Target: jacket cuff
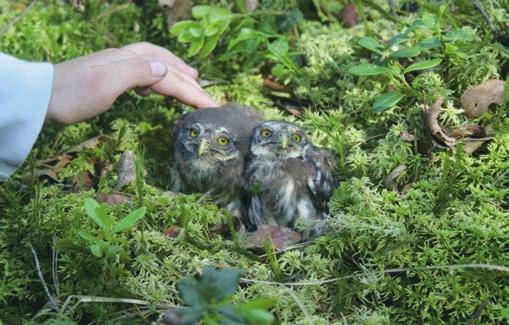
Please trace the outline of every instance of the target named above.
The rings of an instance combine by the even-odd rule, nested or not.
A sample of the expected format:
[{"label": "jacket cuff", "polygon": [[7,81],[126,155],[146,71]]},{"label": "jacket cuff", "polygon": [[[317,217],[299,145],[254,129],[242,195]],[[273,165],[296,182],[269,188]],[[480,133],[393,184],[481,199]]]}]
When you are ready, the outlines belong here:
[{"label": "jacket cuff", "polygon": [[19,60],[4,54],[0,53],[0,105],[2,109],[0,119],[0,179],[8,179],[14,172],[27,158],[40,132],[45,119],[51,97],[53,81],[53,65],[48,63],[31,63]]}]

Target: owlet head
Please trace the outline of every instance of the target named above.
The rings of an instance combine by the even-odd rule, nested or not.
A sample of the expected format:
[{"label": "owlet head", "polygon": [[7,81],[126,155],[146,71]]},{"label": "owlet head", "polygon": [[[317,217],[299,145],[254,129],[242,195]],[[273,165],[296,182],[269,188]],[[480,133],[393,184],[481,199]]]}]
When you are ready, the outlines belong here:
[{"label": "owlet head", "polygon": [[282,121],[268,121],[260,125],[254,130],[251,142],[251,153],[256,156],[260,156],[264,155],[269,156],[275,156],[281,158],[296,158],[302,156],[303,148],[308,144],[308,140],[304,132],[296,126],[290,123]]},{"label": "owlet head", "polygon": [[225,127],[218,127],[212,124],[205,124],[197,122],[181,129],[178,138],[181,148],[185,153],[186,158],[189,159],[207,161],[211,163],[214,163],[218,161],[226,161],[238,157],[239,153],[234,143],[234,139]]}]

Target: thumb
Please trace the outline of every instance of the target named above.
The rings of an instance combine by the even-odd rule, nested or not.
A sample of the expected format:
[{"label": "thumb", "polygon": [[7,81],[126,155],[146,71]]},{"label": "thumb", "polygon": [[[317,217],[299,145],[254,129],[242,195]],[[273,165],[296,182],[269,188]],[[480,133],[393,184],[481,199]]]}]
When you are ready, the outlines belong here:
[{"label": "thumb", "polygon": [[167,68],[166,64],[160,61],[148,61],[140,57],[134,57],[128,59],[117,61],[98,67],[100,69],[106,69],[102,75],[104,76],[103,82],[105,87],[109,88],[110,91],[118,96],[122,93],[130,89],[137,87],[144,87],[149,86],[163,79],[167,72]]}]

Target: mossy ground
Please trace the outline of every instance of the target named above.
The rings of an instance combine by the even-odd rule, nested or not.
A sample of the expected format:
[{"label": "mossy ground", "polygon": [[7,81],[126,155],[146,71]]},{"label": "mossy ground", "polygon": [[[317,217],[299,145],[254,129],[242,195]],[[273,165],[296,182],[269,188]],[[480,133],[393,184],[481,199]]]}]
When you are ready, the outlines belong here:
[{"label": "mossy ground", "polygon": [[[430,267],[472,264],[509,265],[509,123],[507,103],[497,107],[473,122],[493,127],[494,137],[471,156],[463,152],[461,144],[455,150],[432,147],[423,116],[423,107],[432,103],[438,95],[446,96],[446,107],[441,115],[442,124],[452,128],[471,123],[460,108],[459,97],[464,89],[492,78],[506,79],[509,67],[508,1],[480,1],[498,24],[498,33],[491,32],[485,19],[469,1],[446,2],[448,10],[455,5],[456,13],[443,16],[439,30],[459,30],[471,40],[466,43],[452,41],[438,53],[444,60],[438,69],[424,73],[414,86],[420,96],[406,98],[395,107],[379,114],[371,109],[372,102],[384,89],[399,86],[380,78],[358,78],[347,71],[353,65],[371,61],[369,52],[357,44],[365,34],[384,41],[426,15],[439,16],[439,1],[417,1],[416,13],[402,12],[396,23],[381,18],[379,11],[363,6],[365,22],[348,29],[333,21],[323,22],[326,15],[335,8],[332,1],[312,1],[322,3],[322,22],[311,4],[299,3],[306,16],[295,29],[274,31],[289,41],[292,61],[275,62],[264,42],[250,56],[228,55],[227,44],[240,28],[238,22],[228,30],[211,56],[204,60],[189,59],[202,73],[202,78],[214,81],[207,89],[218,100],[236,101],[259,108],[270,117],[283,117],[300,123],[318,144],[329,148],[337,154],[340,184],[331,201],[331,232],[316,239],[313,243],[277,255],[279,279],[274,264],[246,256],[227,240],[209,232],[208,227],[225,219],[222,210],[198,196],[162,196],[158,190],[167,187],[171,124],[186,108],[157,96],[143,98],[130,91],[121,97],[107,114],[69,127],[46,126],[28,160],[11,181],[0,186],[0,319],[5,323],[89,324],[146,323],[157,319],[160,306],[180,304],[175,283],[187,276],[196,274],[206,265],[240,267],[245,279],[306,284],[285,286],[261,282],[243,284],[234,299],[238,301],[263,296],[278,300],[273,310],[278,322],[299,324],[468,323],[494,324],[507,322],[509,303],[509,273],[481,268],[436,268]],[[169,35],[163,12],[150,0],[142,6],[114,0],[111,4],[96,0],[74,7],[66,1],[41,1],[0,37],[0,50],[24,59],[57,62],[102,49],[138,41],[151,41],[183,55],[185,48]],[[101,179],[97,189],[72,194],[66,186],[36,179],[19,184],[20,175],[30,170],[37,160],[55,156],[98,134],[110,138],[94,149],[82,151],[58,176],[66,182],[87,170],[94,173],[94,162],[117,163],[121,152],[127,149],[142,153],[147,172],[141,200],[107,208],[113,217],[120,218],[141,204],[148,208],[146,217],[124,236],[126,256],[108,264],[92,255],[86,241],[77,234],[81,229],[97,233],[96,225],[84,215],[84,199],[113,191],[117,174],[112,171]],[[64,312],[36,316],[48,301],[37,273],[29,243],[38,254],[40,268],[52,294],[61,302],[71,295],[145,299],[151,305],[134,308],[130,304],[107,303],[85,303]],[[279,64],[275,79],[294,91],[293,99],[306,111],[300,119],[278,108],[285,99],[282,94],[269,91],[262,84],[271,67]],[[0,26],[5,26],[27,6],[6,0],[0,2]],[[384,179],[400,164],[408,167],[397,182],[400,192],[385,189]],[[264,1],[259,10],[273,11],[296,7],[296,2]],[[174,224],[186,228],[175,239],[162,233]],[[256,26],[274,18],[245,18],[245,24]],[[57,260],[58,293],[52,277],[52,263]],[[400,137],[405,132],[416,136],[415,144]],[[140,191],[132,184],[126,191],[136,196]],[[402,267],[410,270],[388,273],[382,271]],[[231,6],[232,1],[217,1],[219,5]],[[256,63],[246,69],[247,57]],[[386,1],[375,1],[385,7]]]}]

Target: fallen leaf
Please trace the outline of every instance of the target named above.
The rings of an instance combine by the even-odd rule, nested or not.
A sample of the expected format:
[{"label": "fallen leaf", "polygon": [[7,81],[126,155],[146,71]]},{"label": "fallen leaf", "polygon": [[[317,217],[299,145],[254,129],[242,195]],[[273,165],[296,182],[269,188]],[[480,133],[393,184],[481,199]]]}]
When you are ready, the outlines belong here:
[{"label": "fallen leaf", "polygon": [[93,175],[92,173],[87,170],[86,170],[79,175],[75,175],[71,184],[71,192],[75,192],[76,193],[82,191],[87,191],[91,189],[96,186],[97,186],[98,182],[98,178]]},{"label": "fallen leaf", "polygon": [[103,137],[99,135],[84,142],[72,148],[66,152],[67,154],[76,153],[80,152],[86,149],[92,149],[96,147],[100,144]]},{"label": "fallen leaf", "polygon": [[436,101],[431,108],[429,108],[425,111],[428,128],[433,136],[442,142],[448,147],[452,147],[456,145],[457,141],[456,139],[447,135],[439,123],[438,118],[441,111],[444,99],[441,95]]},{"label": "fallen leaf", "polygon": [[484,128],[481,127],[477,125],[467,125],[460,128],[453,129],[447,132],[449,135],[455,138],[465,138],[471,136],[479,137],[483,137],[486,136]]},{"label": "fallen leaf", "polygon": [[[225,238],[228,238],[232,236],[230,229],[226,223],[220,223],[210,226],[209,229],[208,229],[210,233],[217,234]],[[234,215],[233,217],[232,215],[232,220],[235,233],[239,231],[241,227],[241,222],[239,217]]]},{"label": "fallen leaf", "polygon": [[342,23],[343,23],[345,27],[350,28],[356,25],[360,22],[360,16],[357,8],[355,4],[351,3],[346,5],[344,5],[339,14],[339,18]]},{"label": "fallen leaf", "polygon": [[291,92],[291,90],[289,87],[277,82],[267,78],[266,77],[263,81],[263,86],[272,90],[286,92]]},{"label": "fallen leaf", "polygon": [[491,133],[489,126],[484,127],[477,125],[468,125],[458,128],[450,130],[446,130],[439,124],[438,119],[444,99],[441,95],[430,109],[429,107],[425,112],[426,114],[426,120],[429,129],[434,138],[447,147],[455,147],[460,141],[465,143],[465,150],[468,154],[472,154],[476,150],[485,142],[491,139],[490,135]]},{"label": "fallen leaf", "polygon": [[475,141],[471,141],[467,142],[464,146],[464,150],[467,154],[471,154],[480,148],[486,141],[484,140],[479,140]]},{"label": "fallen leaf", "polygon": [[385,187],[394,191],[397,191],[397,184],[396,182],[399,177],[406,171],[407,167],[406,165],[399,165],[385,178],[384,183]]},{"label": "fallen leaf", "polygon": [[400,135],[400,138],[402,141],[411,142],[415,141],[415,137],[414,135],[409,133],[405,131]]},{"label": "fallen leaf", "polygon": [[292,245],[298,243],[302,238],[300,234],[286,227],[281,227],[269,225],[263,225],[256,231],[251,234],[247,239],[248,248],[258,251],[264,251],[264,243],[267,239],[272,243],[276,251],[281,251]]},{"label": "fallen leaf", "polygon": [[173,238],[177,237],[180,233],[181,229],[178,225],[172,225],[172,226],[164,230],[163,232],[165,236]]},{"label": "fallen leaf", "polygon": [[121,193],[113,193],[111,194],[101,193],[96,196],[96,200],[101,203],[105,203],[108,205],[116,205],[125,203],[133,201],[132,197]]},{"label": "fallen leaf", "polygon": [[466,90],[463,94],[460,99],[461,104],[464,109],[467,116],[471,118],[476,118],[488,111],[490,105],[494,103],[500,105],[504,102],[505,97],[504,92],[504,81],[493,79],[494,80],[489,80],[484,83]]},{"label": "fallen leaf", "polygon": [[131,151],[126,151],[121,154],[119,166],[119,170],[118,174],[117,183],[115,188],[118,190],[128,185],[133,182],[136,178],[135,159],[135,154]]},{"label": "fallen leaf", "polygon": [[27,182],[31,180],[33,178],[46,178],[54,182],[60,182],[56,173],[51,169],[38,169],[40,170],[35,170],[32,172],[28,172],[22,175],[21,177],[23,182]]}]

